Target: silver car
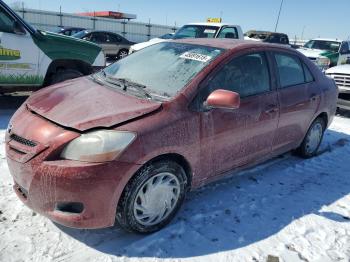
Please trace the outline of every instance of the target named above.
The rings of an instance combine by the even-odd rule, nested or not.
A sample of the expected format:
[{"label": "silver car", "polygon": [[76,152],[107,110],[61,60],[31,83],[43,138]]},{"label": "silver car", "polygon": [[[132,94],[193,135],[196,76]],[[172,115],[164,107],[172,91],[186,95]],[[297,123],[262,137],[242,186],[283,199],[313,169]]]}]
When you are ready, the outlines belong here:
[{"label": "silver car", "polygon": [[93,42],[101,46],[104,53],[107,57],[116,57],[118,60],[128,55],[129,49],[131,45],[136,44],[128,40],[118,34],[106,31],[91,31],[85,30],[73,35],[73,37],[82,39]]}]

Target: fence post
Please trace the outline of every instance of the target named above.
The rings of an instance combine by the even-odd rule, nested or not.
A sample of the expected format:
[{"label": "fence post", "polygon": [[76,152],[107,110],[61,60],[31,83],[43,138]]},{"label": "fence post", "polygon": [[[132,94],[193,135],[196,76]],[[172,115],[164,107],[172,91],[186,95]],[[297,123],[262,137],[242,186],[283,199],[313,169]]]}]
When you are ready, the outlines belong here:
[{"label": "fence post", "polygon": [[151,23],[151,19],[149,19],[149,23],[145,25],[147,26],[145,27],[148,27],[148,34],[147,35],[149,41],[151,38],[151,27],[152,27]]},{"label": "fence post", "polygon": [[95,16],[95,12],[94,10],[94,15],[92,19],[93,21],[93,30],[97,29],[96,28],[96,20],[97,20]]},{"label": "fence post", "polygon": [[127,34],[126,29],[126,24],[127,24],[126,20],[123,20],[122,22],[123,26],[123,30],[122,33],[125,38],[126,36],[126,32]]},{"label": "fence post", "polygon": [[60,27],[64,26],[63,25],[63,20],[62,9],[60,5],[60,11],[59,15],[60,19]]},{"label": "fence post", "polygon": [[22,16],[23,20],[25,20],[24,13],[25,15],[24,2],[22,2],[22,3]]}]

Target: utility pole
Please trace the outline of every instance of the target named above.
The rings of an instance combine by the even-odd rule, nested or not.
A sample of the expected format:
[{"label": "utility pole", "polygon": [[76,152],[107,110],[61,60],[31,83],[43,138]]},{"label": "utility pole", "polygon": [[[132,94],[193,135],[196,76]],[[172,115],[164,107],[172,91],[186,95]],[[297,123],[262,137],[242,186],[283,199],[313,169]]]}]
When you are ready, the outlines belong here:
[{"label": "utility pole", "polygon": [[304,25],[301,36],[301,40],[303,40],[304,34],[304,33],[306,26]]},{"label": "utility pole", "polygon": [[281,0],[281,2],[278,15],[275,27],[275,33],[277,30],[278,25],[281,12],[284,0]]}]

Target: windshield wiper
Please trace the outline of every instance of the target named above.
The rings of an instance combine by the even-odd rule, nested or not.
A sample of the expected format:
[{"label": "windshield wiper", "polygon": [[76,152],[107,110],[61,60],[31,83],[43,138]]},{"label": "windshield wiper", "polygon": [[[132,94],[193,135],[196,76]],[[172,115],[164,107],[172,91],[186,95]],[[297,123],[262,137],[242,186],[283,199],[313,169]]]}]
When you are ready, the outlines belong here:
[{"label": "windshield wiper", "polygon": [[144,89],[148,88],[146,86],[129,80],[124,78],[117,78],[107,75],[105,71],[103,70],[101,70],[101,72],[107,82],[121,87],[123,91],[127,91],[128,88],[133,88],[142,93],[142,95],[150,99],[152,99],[152,95]]}]

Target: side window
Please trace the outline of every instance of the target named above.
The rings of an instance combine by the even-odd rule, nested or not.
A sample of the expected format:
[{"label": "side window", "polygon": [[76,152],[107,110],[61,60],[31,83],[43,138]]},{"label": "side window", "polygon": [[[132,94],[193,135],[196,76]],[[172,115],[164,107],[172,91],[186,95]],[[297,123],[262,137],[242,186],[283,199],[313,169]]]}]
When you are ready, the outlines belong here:
[{"label": "side window", "polygon": [[121,37],[117,36],[119,35],[108,34],[106,35],[107,37],[107,42],[113,43],[117,43],[122,41]]},{"label": "side window", "polygon": [[280,39],[280,43],[283,44],[288,44],[289,41],[288,40],[286,36],[281,36]]},{"label": "side window", "polygon": [[305,81],[306,83],[313,82],[314,80],[314,78],[308,67],[303,63],[303,67],[305,76]]},{"label": "side window", "polygon": [[340,48],[340,53],[343,54],[348,54],[350,53],[349,46],[348,42],[343,42]]},{"label": "side window", "polygon": [[227,27],[223,29],[222,29],[218,36],[218,38],[225,38],[238,39],[238,36],[237,29],[233,27]]},{"label": "side window", "polygon": [[282,88],[301,84],[305,82],[304,79],[304,71],[299,59],[299,58],[296,57],[291,55],[283,54],[275,54],[275,59],[277,64],[279,75],[280,83]]},{"label": "side window", "polygon": [[0,32],[14,33],[14,23],[15,22],[12,17],[7,14],[5,10],[3,10],[0,6]]},{"label": "side window", "polygon": [[96,33],[92,33],[92,35],[90,39],[90,41],[97,43],[105,43],[106,41],[106,35],[103,33],[98,32]]},{"label": "side window", "polygon": [[233,91],[239,93],[242,98],[263,93],[270,91],[270,80],[268,67],[266,58],[264,53],[254,53],[252,54],[244,55],[234,59],[225,65],[221,69],[214,77],[209,83],[207,89],[208,95],[212,92],[217,89],[223,89]]}]

